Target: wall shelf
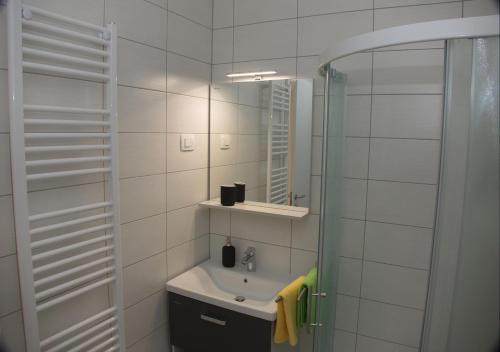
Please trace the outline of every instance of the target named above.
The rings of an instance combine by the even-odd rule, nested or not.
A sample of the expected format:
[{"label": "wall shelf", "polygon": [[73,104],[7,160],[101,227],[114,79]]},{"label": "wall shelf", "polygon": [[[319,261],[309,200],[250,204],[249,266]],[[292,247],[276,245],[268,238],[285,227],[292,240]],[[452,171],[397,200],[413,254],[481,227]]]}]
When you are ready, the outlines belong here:
[{"label": "wall shelf", "polygon": [[207,208],[216,209],[226,211],[258,214],[266,216],[271,216],[292,219],[299,219],[303,218],[309,214],[309,208],[283,205],[266,203],[249,201],[245,201],[244,203],[237,203],[233,206],[223,206],[220,202],[220,198],[217,198],[199,203],[199,206]]}]

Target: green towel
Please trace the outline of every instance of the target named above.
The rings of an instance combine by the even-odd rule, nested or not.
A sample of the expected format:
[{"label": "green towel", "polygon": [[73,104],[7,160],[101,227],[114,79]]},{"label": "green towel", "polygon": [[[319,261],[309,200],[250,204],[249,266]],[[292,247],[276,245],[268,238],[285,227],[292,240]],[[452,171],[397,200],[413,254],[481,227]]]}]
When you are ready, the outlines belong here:
[{"label": "green towel", "polygon": [[312,329],[311,328],[310,323],[315,320],[316,312],[316,297],[311,294],[316,291],[317,273],[317,268],[313,267],[306,276],[303,283],[300,287],[298,295],[302,290],[306,290],[305,291],[297,302],[296,318],[296,322],[297,328],[302,328],[305,324],[307,327],[307,331],[310,333]]}]

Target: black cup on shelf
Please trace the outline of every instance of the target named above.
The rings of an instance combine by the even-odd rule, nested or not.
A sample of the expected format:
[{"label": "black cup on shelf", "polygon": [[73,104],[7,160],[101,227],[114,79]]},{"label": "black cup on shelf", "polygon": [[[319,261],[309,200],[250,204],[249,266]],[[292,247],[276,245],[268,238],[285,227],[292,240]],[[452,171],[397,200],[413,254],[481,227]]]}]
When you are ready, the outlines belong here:
[{"label": "black cup on shelf", "polygon": [[236,193],[235,198],[236,202],[240,202],[240,203],[245,201],[245,183],[243,182],[234,182],[235,187],[236,189]]},{"label": "black cup on shelf", "polygon": [[220,194],[221,204],[224,206],[232,206],[235,204],[236,196],[236,186],[234,185],[221,185],[220,188]]}]

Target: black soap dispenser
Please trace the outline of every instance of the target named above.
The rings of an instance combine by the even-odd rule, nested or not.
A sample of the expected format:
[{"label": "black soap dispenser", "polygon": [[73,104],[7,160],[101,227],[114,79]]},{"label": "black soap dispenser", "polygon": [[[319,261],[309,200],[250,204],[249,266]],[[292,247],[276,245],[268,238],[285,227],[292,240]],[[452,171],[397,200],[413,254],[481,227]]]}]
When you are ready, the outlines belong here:
[{"label": "black soap dispenser", "polygon": [[222,251],[222,263],[224,267],[234,267],[235,265],[235,248],[231,243],[230,237],[226,237],[226,244],[223,246]]}]

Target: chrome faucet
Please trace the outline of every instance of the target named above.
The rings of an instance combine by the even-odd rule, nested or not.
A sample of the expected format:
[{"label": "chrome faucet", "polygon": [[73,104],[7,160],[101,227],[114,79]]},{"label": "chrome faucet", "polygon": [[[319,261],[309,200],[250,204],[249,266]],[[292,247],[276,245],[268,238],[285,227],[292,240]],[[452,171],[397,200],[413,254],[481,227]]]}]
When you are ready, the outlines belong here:
[{"label": "chrome faucet", "polygon": [[256,270],[255,256],[255,252],[256,252],[254,247],[249,247],[245,250],[243,258],[241,260],[241,264],[246,265],[247,271],[251,272],[255,272]]}]

